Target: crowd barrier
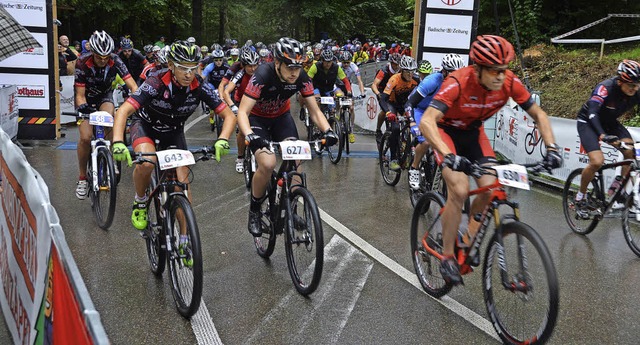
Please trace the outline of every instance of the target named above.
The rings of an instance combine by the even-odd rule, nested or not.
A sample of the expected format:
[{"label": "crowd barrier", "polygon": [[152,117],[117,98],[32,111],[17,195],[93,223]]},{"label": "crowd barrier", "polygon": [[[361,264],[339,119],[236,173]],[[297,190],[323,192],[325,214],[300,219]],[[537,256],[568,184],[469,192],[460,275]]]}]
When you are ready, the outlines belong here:
[{"label": "crowd barrier", "polygon": [[48,188],[37,171],[32,168],[21,151],[4,131],[0,129],[0,213],[0,278],[3,288],[0,294],[0,304],[7,326],[15,344],[109,344],[98,313],[95,309],[65,239],[56,211],[50,203]]}]

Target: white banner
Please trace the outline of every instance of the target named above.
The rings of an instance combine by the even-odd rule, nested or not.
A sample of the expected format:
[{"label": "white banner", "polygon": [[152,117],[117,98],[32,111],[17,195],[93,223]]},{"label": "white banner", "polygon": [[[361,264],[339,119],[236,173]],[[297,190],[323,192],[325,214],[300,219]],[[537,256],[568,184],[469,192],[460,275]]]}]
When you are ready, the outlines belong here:
[{"label": "white banner", "polygon": [[[365,92],[366,96],[364,99],[360,99],[354,100],[355,124],[360,127],[367,130],[371,131],[375,131],[377,126],[377,116],[381,109],[378,103],[376,95],[372,92],[370,88],[365,88]],[[356,87],[356,93],[360,90]]]},{"label": "white banner", "polygon": [[18,131],[18,100],[16,96],[16,86],[6,86],[4,87],[0,87],[0,128],[5,131],[10,138],[16,138]]},{"label": "white banner", "polygon": [[1,84],[10,85],[16,85],[17,89],[17,95],[21,109],[28,109],[49,110],[49,106],[50,102],[49,97],[49,75],[25,74],[0,74],[0,78]]},{"label": "white banner", "polygon": [[22,1],[4,0],[0,0],[0,6],[4,7],[22,26],[45,27],[47,26],[46,10],[46,0],[26,0]]},{"label": "white banner", "polygon": [[75,111],[74,96],[75,98],[74,89],[74,76],[61,76],[60,79],[62,85],[62,89],[60,93],[60,112],[61,110],[60,123],[62,124],[74,122],[76,121],[76,116],[62,115],[62,113],[67,112],[73,113]]},{"label": "white banner", "polygon": [[0,205],[0,278],[3,288],[0,294],[0,303],[7,326],[16,344],[33,344],[36,336],[36,322],[41,310],[44,295],[49,255],[51,244],[51,226],[48,220],[48,215],[57,217],[49,202],[49,192],[43,178],[31,167],[20,149],[12,143],[7,134],[0,130],[0,172],[2,176]]},{"label": "white banner", "polygon": [[424,36],[423,46],[428,47],[448,48],[459,49],[469,49],[469,45],[471,40],[473,16],[469,15],[448,15],[442,14],[428,13],[425,15]]},{"label": "white banner", "polygon": [[473,10],[474,2],[467,0],[427,0],[427,8],[447,9],[450,10],[469,10],[469,11]]}]

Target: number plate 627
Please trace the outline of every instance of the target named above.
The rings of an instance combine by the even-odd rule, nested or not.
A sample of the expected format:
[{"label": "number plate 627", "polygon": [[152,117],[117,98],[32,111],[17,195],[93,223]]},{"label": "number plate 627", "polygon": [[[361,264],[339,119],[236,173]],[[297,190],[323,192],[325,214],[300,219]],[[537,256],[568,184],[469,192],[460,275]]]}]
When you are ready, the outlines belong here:
[{"label": "number plate 627", "polygon": [[305,141],[295,140],[297,141],[284,141],[280,143],[282,156],[283,160],[312,160],[311,150],[309,142]]}]

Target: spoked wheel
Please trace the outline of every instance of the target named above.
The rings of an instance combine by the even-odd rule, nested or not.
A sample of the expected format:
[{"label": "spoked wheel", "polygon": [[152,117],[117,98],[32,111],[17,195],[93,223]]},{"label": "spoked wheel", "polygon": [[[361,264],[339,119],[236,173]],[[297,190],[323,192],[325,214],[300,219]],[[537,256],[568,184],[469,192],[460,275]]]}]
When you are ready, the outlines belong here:
[{"label": "spoked wheel", "polygon": [[324,245],[322,225],[316,202],[312,195],[306,188],[299,187],[292,191],[291,208],[291,214],[289,218],[289,222],[294,228],[286,232],[292,236],[287,235],[285,245],[289,272],[296,289],[300,294],[305,295],[313,293],[317,288],[321,278],[323,266],[324,249]]},{"label": "spoked wheel", "polygon": [[[422,196],[427,192],[430,185],[430,180],[427,172],[429,168],[427,157],[425,154],[420,162],[418,170],[420,174],[420,183],[418,189],[413,189],[409,184],[409,188],[410,200],[413,207],[414,207]],[[407,174],[407,181],[411,180],[410,179],[410,174]]]},{"label": "spoked wheel", "polygon": [[345,152],[348,156],[350,153],[350,146],[349,135],[354,133],[353,132],[353,126],[352,126],[350,121],[352,115],[349,109],[348,108],[343,112],[342,119],[344,126],[343,130],[345,138],[345,142],[344,149]]},{"label": "spoked wheel", "polygon": [[[193,211],[187,198],[183,195],[174,195],[170,201],[168,224],[172,241],[170,254],[168,258],[169,271],[173,296],[179,313],[185,318],[189,318],[198,311],[201,299],[203,279],[202,259],[199,232]],[[186,235],[186,240],[181,240],[181,234]]]},{"label": "spoked wheel", "polygon": [[[554,329],[558,315],[559,287],[556,271],[547,247],[537,232],[529,226],[520,222],[509,222],[502,225],[502,243],[498,243],[498,234],[494,235],[486,251],[482,282],[486,307],[492,324],[505,344],[546,343]],[[502,271],[501,266],[505,266],[506,272]]]},{"label": "spoked wheel", "polygon": [[216,137],[219,138],[222,130],[223,124],[223,119],[217,114],[214,115],[214,116]]},{"label": "spoked wheel", "polygon": [[394,186],[399,182],[401,175],[401,170],[397,170],[397,171],[390,169],[391,159],[391,132],[387,131],[383,135],[379,152],[379,165],[381,173],[386,184]]},{"label": "spoked wheel", "polygon": [[445,282],[440,272],[441,260],[433,254],[435,253],[442,254],[443,248],[443,239],[441,217],[441,212],[444,205],[444,199],[439,194],[432,192],[428,192],[420,198],[415,207],[413,213],[411,227],[411,253],[416,274],[424,290],[430,295],[436,297],[440,297],[446,294],[451,290],[452,286]]},{"label": "spoked wheel", "polygon": [[[93,192],[95,196],[92,207],[96,221],[100,228],[107,230],[112,223],[115,212],[117,191],[116,188],[116,177],[112,155],[106,147],[98,147],[97,160],[97,176],[98,190]],[[91,184],[89,188],[94,188]]]},{"label": "spoked wheel", "polygon": [[562,202],[565,218],[571,230],[578,234],[585,235],[593,231],[603,216],[603,208],[600,200],[596,196],[599,192],[599,188],[596,183],[596,179],[592,180],[587,189],[587,192],[585,196],[588,207],[584,214],[580,214],[577,210],[575,199],[576,194],[579,192],[582,170],[584,169],[580,168],[571,172],[565,183],[562,198]]},{"label": "spoked wheel", "polygon": [[[166,259],[166,252],[163,247],[164,245],[165,237],[163,228],[164,224],[164,220],[161,216],[161,208],[159,200],[154,197],[150,197],[147,211],[148,219],[147,228],[143,235],[145,239],[150,268],[150,270],[157,276],[161,276],[165,269]],[[157,183],[153,175],[147,194],[149,195],[150,191],[154,190]]]},{"label": "spoked wheel", "polygon": [[328,154],[330,159],[332,163],[336,164],[340,161],[345,142],[345,138],[343,134],[343,130],[342,125],[339,120],[333,118],[329,118],[329,123],[335,134],[339,138],[337,145],[331,147],[327,147]]},{"label": "spoked wheel", "polygon": [[251,188],[251,183],[254,172],[253,167],[255,163],[253,154],[249,146],[247,145],[244,152],[243,169],[244,179],[246,188],[250,190]]},{"label": "spoked wheel", "polygon": [[254,242],[258,255],[265,259],[270,257],[274,250],[276,241],[275,224],[273,224],[271,214],[276,211],[271,207],[275,208],[275,199],[270,190],[266,191],[268,193],[261,206],[261,223],[262,235],[259,237],[254,237]]},{"label": "spoked wheel", "polygon": [[636,215],[640,210],[640,204],[635,202],[634,201],[635,194],[631,194],[627,199],[622,215],[622,223],[624,236],[627,243],[633,252],[638,256],[640,256],[640,222],[637,220]]}]

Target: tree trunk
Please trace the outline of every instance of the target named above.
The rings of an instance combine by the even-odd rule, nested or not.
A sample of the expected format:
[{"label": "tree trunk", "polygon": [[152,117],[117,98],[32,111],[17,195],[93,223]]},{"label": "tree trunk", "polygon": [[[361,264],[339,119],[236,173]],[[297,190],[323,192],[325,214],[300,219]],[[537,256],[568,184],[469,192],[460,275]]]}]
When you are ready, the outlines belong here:
[{"label": "tree trunk", "polygon": [[219,9],[219,34],[218,43],[224,46],[224,41],[226,34],[227,11],[228,11],[226,1],[221,1],[221,3]]},{"label": "tree trunk", "polygon": [[203,38],[202,33],[202,25],[203,17],[202,13],[203,9],[203,0],[192,0],[192,33],[197,42],[201,43]]}]

